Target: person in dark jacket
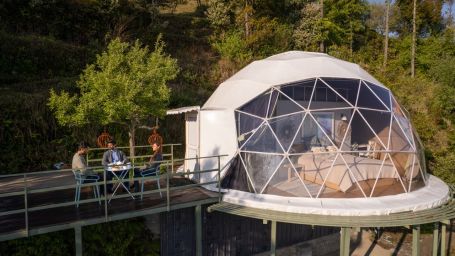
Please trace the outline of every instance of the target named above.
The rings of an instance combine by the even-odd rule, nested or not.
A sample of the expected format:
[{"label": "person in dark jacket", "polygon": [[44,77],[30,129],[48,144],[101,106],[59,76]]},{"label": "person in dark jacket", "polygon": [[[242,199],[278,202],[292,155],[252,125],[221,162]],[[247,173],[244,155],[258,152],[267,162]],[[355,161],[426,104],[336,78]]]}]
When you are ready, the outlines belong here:
[{"label": "person in dark jacket", "polygon": [[[113,164],[124,164],[129,162],[124,152],[116,148],[116,144],[115,140],[112,139],[107,142],[108,150],[103,154],[102,165],[106,167]],[[106,179],[107,181],[111,181],[114,175],[110,171],[106,171]],[[108,184],[106,185],[108,193],[112,193],[112,184]],[[125,182],[125,186],[129,188],[129,182]],[[123,170],[121,175],[125,174],[123,172],[127,172],[129,170]]]}]

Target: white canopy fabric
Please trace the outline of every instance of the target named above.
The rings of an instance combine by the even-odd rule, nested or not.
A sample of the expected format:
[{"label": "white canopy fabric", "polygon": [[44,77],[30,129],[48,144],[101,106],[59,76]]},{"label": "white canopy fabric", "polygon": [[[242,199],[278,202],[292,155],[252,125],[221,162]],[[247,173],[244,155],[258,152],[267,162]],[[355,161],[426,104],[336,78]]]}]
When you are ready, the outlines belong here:
[{"label": "white canopy fabric", "polygon": [[201,109],[214,108],[236,109],[263,92],[273,86],[318,77],[348,78],[355,79],[360,79],[371,82],[377,85],[384,86],[364,70],[358,65],[338,59],[322,53],[295,51],[289,51],[261,60],[253,62],[238,72],[220,85]]},{"label": "white canopy fabric", "polygon": [[198,111],[200,110],[200,106],[187,106],[189,107],[184,107],[173,109],[167,110],[166,114],[169,115],[175,115],[190,112],[194,111]]}]

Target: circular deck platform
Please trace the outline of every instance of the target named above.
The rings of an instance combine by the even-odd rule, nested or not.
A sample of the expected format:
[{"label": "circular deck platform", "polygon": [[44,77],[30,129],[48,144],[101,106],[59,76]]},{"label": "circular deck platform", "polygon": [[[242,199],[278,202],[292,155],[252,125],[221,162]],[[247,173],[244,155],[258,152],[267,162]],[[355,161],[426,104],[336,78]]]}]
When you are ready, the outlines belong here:
[{"label": "circular deck platform", "polygon": [[[302,220],[302,216],[308,215],[312,218],[318,218],[317,215],[324,219],[324,224],[327,220],[325,216],[371,216],[386,216],[386,219],[393,214],[402,214],[419,215],[423,212],[431,212],[436,208],[446,208],[449,204],[453,209],[449,209],[455,218],[455,209],[454,204],[451,200],[451,192],[448,186],[438,178],[430,175],[426,186],[414,191],[397,195],[368,198],[307,198],[289,197],[261,194],[254,194],[235,190],[231,190],[224,194],[222,204],[237,211],[242,208],[247,209],[258,214],[272,212],[279,218],[295,217]],[[312,221],[304,224],[317,224]],[[217,207],[211,207],[216,211]]]}]

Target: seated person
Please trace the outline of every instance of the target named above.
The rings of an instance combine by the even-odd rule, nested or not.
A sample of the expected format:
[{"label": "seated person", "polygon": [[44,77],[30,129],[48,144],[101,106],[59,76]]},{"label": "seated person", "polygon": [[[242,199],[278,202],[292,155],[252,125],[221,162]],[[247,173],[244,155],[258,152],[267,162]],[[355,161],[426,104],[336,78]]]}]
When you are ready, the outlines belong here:
[{"label": "seated person", "polygon": [[[102,178],[91,169],[88,169],[88,165],[87,165],[85,157],[88,151],[88,144],[85,142],[80,142],[78,145],[77,150],[73,157],[72,162],[72,169],[75,170],[79,170],[83,176],[87,178],[94,179],[98,179],[102,180]],[[103,190],[101,188],[101,194],[103,194]],[[86,181],[89,182],[94,182],[92,181]]]},{"label": "seated person", "polygon": [[[102,165],[106,167],[107,167],[112,164],[117,163],[128,163],[128,159],[124,153],[120,150],[116,148],[116,143],[114,139],[107,141],[107,145],[109,149],[103,154]],[[106,174],[106,179],[107,181],[111,181],[114,176],[111,171],[107,171]],[[112,184],[107,184],[107,191],[112,194]],[[127,172],[130,170],[123,170],[120,175],[121,176],[122,176]],[[124,186],[129,187],[129,181],[125,182],[124,181]]]},{"label": "seated person", "polygon": [[[146,176],[151,176],[156,174],[157,172],[159,175],[159,169],[161,162],[163,159],[161,152],[161,146],[159,142],[153,142],[152,145],[153,154],[149,161],[149,162],[144,169],[135,169],[134,172],[134,177],[136,178]],[[134,190],[135,192],[139,192],[139,183],[138,181],[134,181]]]}]

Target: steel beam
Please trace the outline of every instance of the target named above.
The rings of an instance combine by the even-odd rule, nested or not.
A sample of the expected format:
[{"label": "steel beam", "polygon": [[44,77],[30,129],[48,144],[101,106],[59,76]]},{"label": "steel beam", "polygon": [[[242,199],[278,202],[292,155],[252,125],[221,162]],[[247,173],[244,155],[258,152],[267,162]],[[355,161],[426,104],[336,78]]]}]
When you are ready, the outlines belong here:
[{"label": "steel beam", "polygon": [[195,205],[195,223],[196,249],[196,255],[198,256],[202,256],[202,214],[201,205],[197,205],[196,207]]},{"label": "steel beam", "polygon": [[82,237],[81,226],[76,226],[74,227],[75,233],[75,249],[76,251],[75,255],[78,256],[82,256]]},{"label": "steel beam", "polygon": [[420,243],[420,225],[416,225],[412,227],[412,248],[412,256],[419,256],[421,255],[420,250],[421,252]]},{"label": "steel beam", "polygon": [[276,238],[277,222],[273,220],[272,222],[271,220],[271,245],[270,254],[271,256],[275,256],[276,254]]}]

